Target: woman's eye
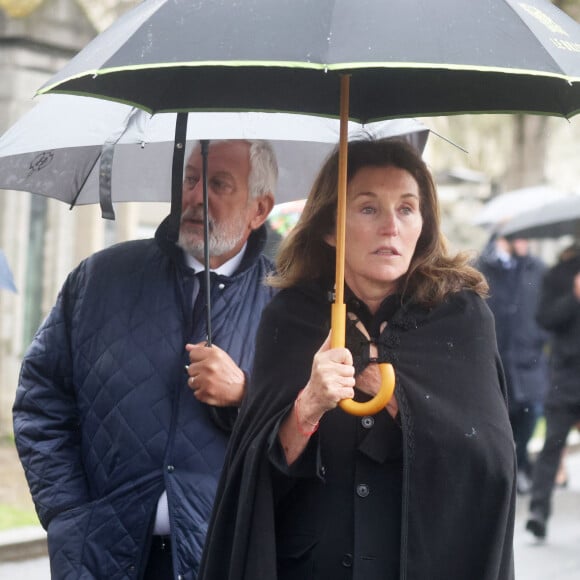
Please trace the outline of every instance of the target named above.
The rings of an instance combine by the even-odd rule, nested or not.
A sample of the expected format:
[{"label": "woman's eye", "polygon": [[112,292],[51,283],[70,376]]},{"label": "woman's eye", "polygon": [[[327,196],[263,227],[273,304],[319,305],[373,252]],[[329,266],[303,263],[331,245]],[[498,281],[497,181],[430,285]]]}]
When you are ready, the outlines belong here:
[{"label": "woman's eye", "polygon": [[361,208],[361,213],[366,214],[372,214],[376,212],[375,208],[371,206],[365,206]]},{"label": "woman's eye", "polygon": [[198,178],[196,177],[190,176],[186,176],[184,181],[189,188],[193,188],[198,182]]}]

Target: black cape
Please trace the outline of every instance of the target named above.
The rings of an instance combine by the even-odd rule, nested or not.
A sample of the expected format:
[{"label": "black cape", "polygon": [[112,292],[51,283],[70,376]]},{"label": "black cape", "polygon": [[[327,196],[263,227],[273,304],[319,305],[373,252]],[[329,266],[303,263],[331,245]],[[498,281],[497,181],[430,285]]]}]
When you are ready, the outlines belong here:
[{"label": "black cape", "polygon": [[[394,363],[403,440],[403,477],[400,578],[407,580],[509,580],[513,578],[513,532],[515,508],[515,452],[508,416],[502,368],[497,351],[492,314],[482,299],[470,291],[450,295],[444,303],[430,310],[415,306],[399,307],[379,339],[379,360]],[[330,306],[324,285],[282,290],[265,309],[258,334],[253,378],[231,439],[208,532],[200,574],[202,580],[251,580],[276,578],[276,541],[273,479],[267,451],[277,425],[291,407],[297,394],[309,379],[312,357],[328,334]],[[356,348],[350,339],[347,331],[347,347]]]}]

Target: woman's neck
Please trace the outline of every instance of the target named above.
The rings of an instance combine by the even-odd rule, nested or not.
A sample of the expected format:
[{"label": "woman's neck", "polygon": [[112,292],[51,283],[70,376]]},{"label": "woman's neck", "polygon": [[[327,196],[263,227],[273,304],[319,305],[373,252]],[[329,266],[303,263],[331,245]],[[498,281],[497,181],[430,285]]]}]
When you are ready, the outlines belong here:
[{"label": "woman's neck", "polygon": [[378,284],[366,283],[361,284],[356,281],[350,281],[346,278],[345,281],[350,289],[358,299],[365,303],[371,314],[374,315],[378,310],[385,299],[389,296],[396,293],[397,285],[393,282],[388,284],[382,283]]}]

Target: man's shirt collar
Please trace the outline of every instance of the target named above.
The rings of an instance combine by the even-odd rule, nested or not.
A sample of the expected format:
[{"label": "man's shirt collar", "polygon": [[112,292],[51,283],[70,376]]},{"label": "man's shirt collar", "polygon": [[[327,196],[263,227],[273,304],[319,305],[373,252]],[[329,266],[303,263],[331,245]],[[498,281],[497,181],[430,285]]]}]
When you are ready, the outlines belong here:
[{"label": "man's shirt collar", "polygon": [[[236,271],[242,260],[247,245],[247,241],[238,253],[216,269],[211,269],[211,271],[219,275],[228,276],[232,276]],[[186,252],[184,252],[187,265],[194,270],[196,274],[204,270],[204,265],[197,259]]]}]

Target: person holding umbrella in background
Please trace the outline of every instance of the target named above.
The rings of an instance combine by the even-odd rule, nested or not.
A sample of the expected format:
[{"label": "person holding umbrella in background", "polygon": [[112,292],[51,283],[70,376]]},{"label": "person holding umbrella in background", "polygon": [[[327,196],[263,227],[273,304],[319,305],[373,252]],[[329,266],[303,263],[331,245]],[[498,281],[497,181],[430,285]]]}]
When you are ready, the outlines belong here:
[{"label": "person holding umbrella in background", "polygon": [[527,448],[534,431],[538,418],[542,415],[544,399],[549,387],[548,364],[546,349],[549,334],[536,321],[535,316],[538,307],[542,280],[547,268],[540,259],[529,253],[529,240],[521,238],[509,239],[494,234],[475,265],[485,276],[490,288],[488,304],[494,314],[497,340],[507,385],[510,421],[516,446],[518,468],[517,493],[528,494],[531,487],[532,467]]},{"label": "person holding umbrella in background", "polygon": [[[440,227],[439,207],[433,178],[417,151],[399,140],[359,140],[348,144],[345,270],[347,320],[346,348],[331,348],[329,332],[337,233],[338,152],[329,158],[318,175],[297,225],[282,243],[277,259],[277,273],[269,282],[281,290],[264,311],[258,332],[252,378],[233,433],[209,528],[200,575],[203,580],[303,580],[307,579],[512,580],[516,461],[492,314],[483,300],[488,287],[482,275],[468,264],[467,256],[449,254]],[[374,415],[352,416],[336,406],[345,399],[375,397],[380,385],[379,366],[392,362],[396,379],[393,399]]]},{"label": "person holding umbrella in background", "polygon": [[570,430],[580,421],[580,254],[576,245],[562,253],[560,261],[548,271],[543,282],[537,317],[538,323],[551,333],[551,353],[550,357],[551,377],[551,386],[546,399],[545,406],[546,432],[543,447],[535,464],[528,518],[525,526],[538,540],[543,540],[547,534],[547,526],[552,507],[552,495],[555,484],[555,479]]},{"label": "person holding umbrella in background", "polygon": [[[207,164],[209,223],[209,264],[204,264],[202,160],[198,146],[188,159],[184,177],[179,241],[175,244],[168,239],[168,219],[159,226],[154,239],[126,242],[104,250],[83,261],[68,277],[55,304],[24,356],[14,407],[14,430],[16,443],[40,520],[47,530],[52,579],[95,578],[195,579],[231,426],[244,393],[254,350],[254,338],[261,310],[275,292],[262,282],[274,266],[262,254],[265,241],[264,223],[274,203],[278,164],[268,141],[220,141],[210,143]],[[204,346],[207,333],[204,312],[207,301],[196,273],[210,267],[213,346]]]}]

